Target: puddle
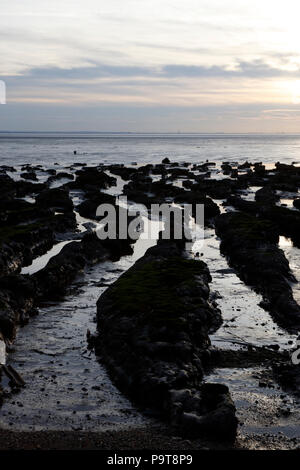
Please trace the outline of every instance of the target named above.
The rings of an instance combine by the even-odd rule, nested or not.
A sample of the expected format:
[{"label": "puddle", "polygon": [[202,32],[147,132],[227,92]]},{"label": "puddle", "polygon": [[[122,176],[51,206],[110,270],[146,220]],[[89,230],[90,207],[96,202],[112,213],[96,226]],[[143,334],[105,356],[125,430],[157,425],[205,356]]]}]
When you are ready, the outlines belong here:
[{"label": "puddle", "polygon": [[245,200],[254,202],[255,200],[255,195],[258,190],[262,189],[262,187],[260,186],[250,186],[245,190],[241,190],[239,191],[243,199]]},{"label": "puddle", "polygon": [[293,192],[281,191],[277,190],[276,193],[280,198],[278,202],[276,204],[277,206],[281,206],[289,208],[291,210],[297,210],[293,205],[293,200],[298,197],[299,197],[299,193]]},{"label": "puddle", "polygon": [[248,343],[258,346],[274,344],[279,345],[281,349],[287,349],[293,347],[287,342],[291,340],[295,343],[296,335],[290,335],[276,324],[268,313],[258,305],[261,301],[262,297],[254,292],[250,287],[246,286],[229,266],[225,257],[220,254],[220,242],[217,238],[213,229],[205,229],[205,240],[194,244],[193,249],[193,253],[199,252],[204,254],[200,258],[208,264],[212,278],[210,286],[211,291],[218,293],[216,301],[222,313],[223,323],[219,330],[211,336],[211,340],[214,345],[221,348],[228,348],[232,349],[235,345],[239,346],[241,342]]},{"label": "puddle", "polygon": [[291,439],[295,438],[300,439],[300,430],[299,425],[300,415],[299,402],[293,397],[283,391],[277,383],[267,379],[268,372],[258,367],[245,369],[233,369],[229,368],[217,369],[205,379],[207,382],[220,383],[225,383],[229,386],[231,394],[237,410],[237,416],[240,423],[239,430],[239,435],[244,436],[253,434],[258,435],[266,434],[276,436],[281,435]]},{"label": "puddle", "polygon": [[[291,239],[280,235],[279,246],[283,251],[286,257],[289,262],[290,268],[295,277],[299,282],[300,278],[300,249],[294,246]],[[292,288],[294,297],[298,304],[300,304],[300,283],[298,282],[297,283],[291,283]]]},{"label": "puddle", "polygon": [[34,259],[31,265],[22,268],[21,273],[22,274],[29,274],[31,275],[39,271],[45,267],[50,259],[60,253],[60,252],[64,246],[73,241],[77,241],[78,242],[80,240],[66,240],[68,241],[63,241],[58,243],[51,248],[47,253]]},{"label": "puddle", "polygon": [[113,196],[117,196],[121,194],[122,194],[124,186],[129,182],[124,180],[119,176],[114,174],[109,171],[106,170],[105,172],[108,176],[116,178],[117,181],[115,186],[111,186],[108,188],[104,190],[101,191],[108,194],[109,194]]}]

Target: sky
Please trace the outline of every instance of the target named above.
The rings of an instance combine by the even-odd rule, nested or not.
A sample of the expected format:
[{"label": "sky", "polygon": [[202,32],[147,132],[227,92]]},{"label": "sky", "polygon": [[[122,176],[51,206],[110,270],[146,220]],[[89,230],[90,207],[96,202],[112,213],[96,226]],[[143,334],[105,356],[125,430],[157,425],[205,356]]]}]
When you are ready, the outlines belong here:
[{"label": "sky", "polygon": [[204,132],[300,132],[300,4],[299,0],[155,0],[0,0],[0,79],[6,84],[6,104],[0,104],[0,130],[24,131]]}]

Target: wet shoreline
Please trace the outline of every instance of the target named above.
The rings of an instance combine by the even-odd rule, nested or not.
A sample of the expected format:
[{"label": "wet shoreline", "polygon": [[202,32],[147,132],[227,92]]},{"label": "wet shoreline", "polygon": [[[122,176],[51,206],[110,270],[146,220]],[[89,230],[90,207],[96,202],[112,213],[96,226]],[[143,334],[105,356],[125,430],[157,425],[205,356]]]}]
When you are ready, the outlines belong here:
[{"label": "wet shoreline", "polygon": [[[26,378],[27,388],[12,396],[7,395],[0,413],[1,429],[17,431],[72,430],[79,432],[93,430],[98,427],[98,431],[136,427],[143,429],[151,424],[153,418],[146,417],[115,389],[103,368],[87,349],[86,336],[87,329],[94,331],[95,303],[100,294],[138,259],[155,240],[150,243],[140,240],[134,247],[133,255],[123,256],[118,262],[106,261],[85,269],[84,273],[73,282],[71,291],[62,302],[44,305],[40,309],[40,315],[34,318],[20,331],[7,360]],[[205,230],[207,239],[201,247],[194,246],[194,252],[186,255],[193,258],[199,249],[203,254],[202,260],[208,264],[212,277],[210,288],[222,313],[223,325],[211,337],[213,347],[236,350],[250,346],[265,347],[276,345],[280,351],[292,350],[297,335],[287,333],[273,321],[268,312],[259,306],[261,297],[243,283],[220,253],[219,242],[212,228]],[[297,423],[300,404],[289,393],[282,390],[274,380],[271,373],[266,386],[260,386],[265,368],[252,369],[247,367],[243,370],[232,368],[216,368],[214,372],[208,374],[205,380],[220,381],[229,386],[238,410],[238,415],[241,422],[237,443],[257,439],[256,447],[261,439],[261,448],[268,448],[274,440],[279,439],[276,445],[280,448],[280,441],[289,449],[298,445],[300,437]],[[279,246],[284,250],[296,279],[299,268],[297,261],[299,255],[298,250],[289,239],[281,237]],[[241,195],[246,200],[252,201],[255,193],[261,186],[252,186]],[[57,254],[58,243],[49,252],[44,261],[37,269],[42,269],[47,261]],[[116,188],[112,187],[104,191],[115,195],[122,190],[125,183],[120,184],[120,178]],[[291,206],[295,193],[281,199],[280,204]],[[83,379],[77,380],[83,371],[90,368],[91,360],[94,366]],[[293,283],[294,297],[298,300],[298,285]],[[103,378],[101,385],[96,384],[100,374]],[[35,272],[29,268],[24,267],[23,272]],[[38,265],[40,260],[34,259],[32,266]],[[68,346],[60,350],[60,345],[67,342]],[[247,396],[244,400],[240,398],[241,391]],[[256,406],[255,400],[261,403],[262,407]],[[34,370],[33,364],[42,365]],[[59,243],[66,244],[72,242],[67,240]],[[113,399],[114,395],[116,407],[114,412]],[[60,399],[69,394],[70,399]],[[80,356],[80,362],[76,365],[76,359]],[[261,418],[262,410],[267,418]],[[107,172],[109,176],[114,176],[112,172]],[[61,354],[65,360],[60,361]],[[62,185],[67,183],[62,179]],[[32,349],[27,347],[32,343]]]}]

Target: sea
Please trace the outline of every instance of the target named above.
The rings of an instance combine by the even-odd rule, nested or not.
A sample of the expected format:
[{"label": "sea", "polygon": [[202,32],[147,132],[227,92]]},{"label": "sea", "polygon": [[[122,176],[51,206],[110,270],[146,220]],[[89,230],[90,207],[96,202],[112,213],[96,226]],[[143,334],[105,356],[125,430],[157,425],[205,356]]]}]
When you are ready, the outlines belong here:
[{"label": "sea", "polygon": [[138,164],[159,163],[164,158],[168,157],[171,161],[197,163],[208,161],[217,162],[261,162],[269,164],[279,161],[285,163],[300,162],[300,134],[196,134],[178,133],[174,134],[160,133],[87,133],[77,132],[71,133],[55,132],[36,132],[24,133],[0,132],[0,165],[42,164],[50,167],[55,164],[66,166],[75,162],[83,162],[89,165],[98,164],[124,163],[125,165]]}]

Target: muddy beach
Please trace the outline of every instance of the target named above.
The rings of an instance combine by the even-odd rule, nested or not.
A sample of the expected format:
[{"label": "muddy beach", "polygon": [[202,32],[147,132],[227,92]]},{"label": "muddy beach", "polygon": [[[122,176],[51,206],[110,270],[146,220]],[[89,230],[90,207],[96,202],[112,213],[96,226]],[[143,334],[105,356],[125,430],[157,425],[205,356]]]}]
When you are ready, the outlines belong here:
[{"label": "muddy beach", "polygon": [[[0,244],[0,355],[1,369],[0,448],[173,449],[232,448],[241,449],[296,449],[300,443],[300,368],[291,361],[300,330],[299,265],[299,205],[300,167],[276,163],[272,165],[199,162],[195,164],[165,160],[161,164],[89,166],[85,164],[45,167],[39,165],[1,166]],[[193,244],[162,240],[164,220],[150,218],[150,204],[167,204],[173,207],[200,204],[204,206],[204,240],[201,236],[203,227],[192,224]],[[136,239],[99,240],[96,231],[101,229],[101,217],[96,214],[97,206],[107,202],[126,214],[131,207],[140,208],[143,225]],[[118,206],[118,195],[127,196],[127,207]],[[15,373],[26,383],[23,387]]]}]

